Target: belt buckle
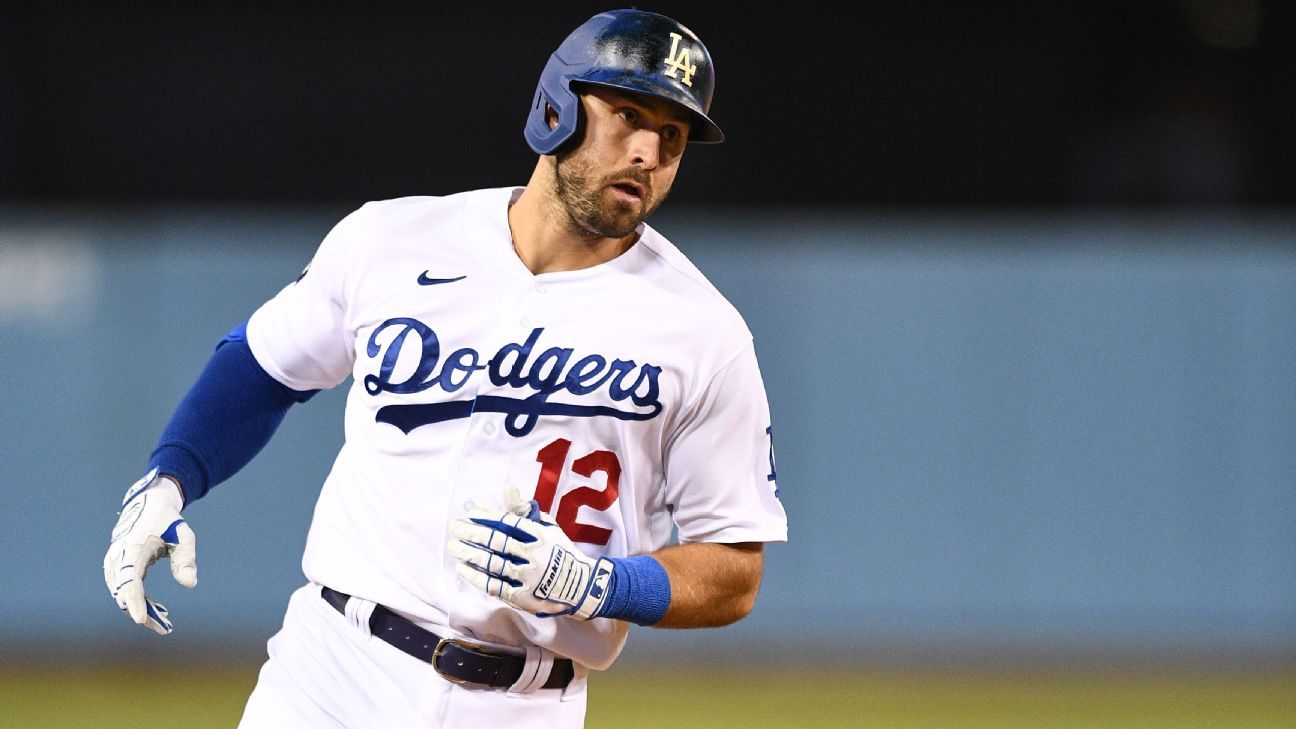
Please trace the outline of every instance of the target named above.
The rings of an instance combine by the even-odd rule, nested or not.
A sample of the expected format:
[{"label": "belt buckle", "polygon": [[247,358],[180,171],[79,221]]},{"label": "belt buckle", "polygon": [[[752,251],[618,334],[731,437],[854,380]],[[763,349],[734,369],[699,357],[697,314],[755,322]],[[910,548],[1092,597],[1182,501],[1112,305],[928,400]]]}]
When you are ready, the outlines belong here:
[{"label": "belt buckle", "polygon": [[458,638],[445,637],[439,640],[434,651],[431,663],[435,671],[447,680],[458,685],[472,684],[483,685],[479,681],[474,681],[451,674],[441,668],[440,664],[446,645],[452,645],[466,651],[477,653],[481,653],[480,646],[471,642]]}]

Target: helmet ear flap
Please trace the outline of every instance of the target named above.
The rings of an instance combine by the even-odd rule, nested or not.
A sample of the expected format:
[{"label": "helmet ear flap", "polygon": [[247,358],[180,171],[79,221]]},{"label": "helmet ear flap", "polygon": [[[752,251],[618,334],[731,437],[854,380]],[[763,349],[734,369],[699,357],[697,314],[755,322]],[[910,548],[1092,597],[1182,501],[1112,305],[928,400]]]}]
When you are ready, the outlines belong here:
[{"label": "helmet ear flap", "polygon": [[[573,90],[575,104],[570,107],[574,121],[570,126],[570,130],[557,145],[550,154],[561,155],[570,152],[581,144],[585,134],[587,117],[583,107],[580,93]],[[562,125],[561,118],[557,124]],[[558,115],[556,108],[553,112]]]},{"label": "helmet ear flap", "polygon": [[[544,155],[553,154],[577,129],[580,123],[581,111],[581,100],[570,87],[569,81],[555,67],[551,73],[551,67],[559,66],[562,62],[552,57],[537,87],[536,95],[525,126],[525,136],[528,143],[536,153]],[[557,126],[550,126],[550,108],[557,113]]]}]

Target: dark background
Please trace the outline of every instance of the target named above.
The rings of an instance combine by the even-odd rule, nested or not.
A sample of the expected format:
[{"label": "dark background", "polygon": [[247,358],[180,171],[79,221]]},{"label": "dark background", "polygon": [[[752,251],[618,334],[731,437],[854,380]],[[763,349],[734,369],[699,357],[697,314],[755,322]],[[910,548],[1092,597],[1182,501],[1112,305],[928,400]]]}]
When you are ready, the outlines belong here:
[{"label": "dark background", "polygon": [[[712,114],[730,138],[722,147],[690,147],[674,198],[702,204],[888,207],[1069,208],[1107,206],[1288,206],[1296,201],[1296,19],[1289,3],[1236,0],[1164,0],[1148,2],[1003,3],[766,3],[761,6],[664,2],[639,6],[671,15],[698,32],[715,57],[718,79]],[[31,3],[0,1],[0,198],[13,202],[129,203],[226,202],[280,204],[356,201],[524,183],[535,159],[521,136],[524,115],[545,59],[568,32],[609,3]]]}]

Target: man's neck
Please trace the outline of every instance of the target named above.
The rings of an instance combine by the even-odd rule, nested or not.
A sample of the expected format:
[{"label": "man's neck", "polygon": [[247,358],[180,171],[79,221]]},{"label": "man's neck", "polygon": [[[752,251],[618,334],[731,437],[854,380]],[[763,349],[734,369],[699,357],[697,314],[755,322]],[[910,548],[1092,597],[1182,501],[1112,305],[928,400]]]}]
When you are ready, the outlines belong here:
[{"label": "man's neck", "polygon": [[623,238],[610,238],[582,235],[572,230],[572,226],[559,205],[544,193],[546,189],[537,178],[539,174],[538,169],[519,198],[509,209],[508,218],[515,251],[522,262],[533,274],[578,270],[602,264],[619,256],[631,247],[638,238],[637,233]]}]

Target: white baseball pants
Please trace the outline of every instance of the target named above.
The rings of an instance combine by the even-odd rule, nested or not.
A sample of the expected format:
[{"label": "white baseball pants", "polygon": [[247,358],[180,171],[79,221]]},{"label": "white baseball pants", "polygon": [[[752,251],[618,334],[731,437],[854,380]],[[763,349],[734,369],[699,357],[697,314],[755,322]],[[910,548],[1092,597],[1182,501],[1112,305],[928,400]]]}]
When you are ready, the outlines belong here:
[{"label": "white baseball pants", "polygon": [[435,671],[433,667],[369,635],[366,622],[350,621],[321,598],[319,585],[307,584],[292,594],[281,629],[267,643],[269,657],[260,670],[258,681],[247,702],[239,729],[390,729],[398,728],[479,729],[486,727],[534,727],[538,729],[582,729],[586,706],[586,678],[582,670],[566,689],[541,689],[529,694],[514,694],[503,690],[454,684]]}]

